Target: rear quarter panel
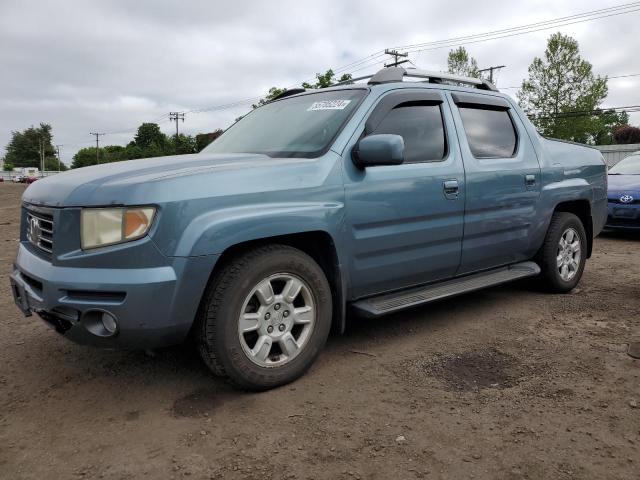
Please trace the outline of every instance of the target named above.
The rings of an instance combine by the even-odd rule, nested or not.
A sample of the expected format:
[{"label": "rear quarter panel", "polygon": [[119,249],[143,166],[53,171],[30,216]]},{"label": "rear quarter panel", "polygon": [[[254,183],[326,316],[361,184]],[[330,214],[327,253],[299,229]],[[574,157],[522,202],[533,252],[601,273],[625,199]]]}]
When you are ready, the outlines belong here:
[{"label": "rear quarter panel", "polygon": [[543,177],[542,206],[545,211],[544,216],[547,220],[547,225],[556,206],[560,203],[579,200],[585,200],[590,202],[594,236],[600,233],[605,223],[607,215],[607,182],[606,167],[603,157],[598,150],[582,145],[544,138],[540,138],[540,146],[543,152],[542,156],[544,160]]}]

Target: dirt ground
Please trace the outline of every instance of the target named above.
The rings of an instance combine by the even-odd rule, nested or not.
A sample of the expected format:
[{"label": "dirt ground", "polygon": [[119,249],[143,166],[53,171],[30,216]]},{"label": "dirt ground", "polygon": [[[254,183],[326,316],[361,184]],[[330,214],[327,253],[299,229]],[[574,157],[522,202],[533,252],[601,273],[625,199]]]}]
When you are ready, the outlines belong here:
[{"label": "dirt ground", "polygon": [[24,318],[11,302],[8,275],[17,245],[19,201],[23,186],[0,183],[0,479],[106,478],[352,479],[521,479],[640,479],[640,362],[627,355],[627,343],[640,340],[640,235],[607,234],[599,237],[579,288],[569,295],[545,295],[526,282],[495,288],[377,320],[350,318],[346,335],[331,337],[324,353],[308,374],[294,384],[261,394],[239,393],[211,375],[189,349],[182,347],[159,351],[152,357],[140,352],[110,352],[74,345],[52,331],[38,317]]}]

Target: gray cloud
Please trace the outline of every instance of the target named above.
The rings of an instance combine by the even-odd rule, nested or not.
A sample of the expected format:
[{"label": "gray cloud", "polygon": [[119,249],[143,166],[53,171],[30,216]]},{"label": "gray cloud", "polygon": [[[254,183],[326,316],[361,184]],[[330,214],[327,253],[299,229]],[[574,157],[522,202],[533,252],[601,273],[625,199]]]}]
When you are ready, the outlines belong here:
[{"label": "gray cloud", "polygon": [[[117,132],[101,139],[107,143],[126,144],[141,121],[159,120],[166,133],[173,131],[165,116],[169,110],[190,110],[229,103],[263,94],[272,86],[290,86],[312,78],[314,72],[339,67],[391,46],[431,41],[484,32],[616,5],[589,0],[578,5],[567,2],[540,1],[434,2],[376,0],[311,4],[292,1],[267,2],[257,0],[236,2],[141,0],[86,1],[4,0],[0,3],[0,156],[12,132],[42,121],[52,123],[56,143],[63,143],[63,158],[68,164],[76,150],[93,143],[89,131]],[[640,73],[640,60],[637,53],[640,42],[635,32],[640,12],[560,28],[579,40],[583,56],[592,62],[597,73],[613,75]],[[551,30],[466,46],[482,67],[499,64],[508,65],[499,75],[499,86],[519,86],[533,57],[542,55],[547,37],[555,30]],[[188,134],[225,127],[247,109],[247,103],[230,109],[189,114],[183,128]],[[613,106],[640,104],[640,78],[612,79],[606,105]],[[444,70],[448,48],[417,53],[410,57],[419,68]],[[356,73],[376,71],[376,64]],[[640,124],[638,113],[632,120]]]}]

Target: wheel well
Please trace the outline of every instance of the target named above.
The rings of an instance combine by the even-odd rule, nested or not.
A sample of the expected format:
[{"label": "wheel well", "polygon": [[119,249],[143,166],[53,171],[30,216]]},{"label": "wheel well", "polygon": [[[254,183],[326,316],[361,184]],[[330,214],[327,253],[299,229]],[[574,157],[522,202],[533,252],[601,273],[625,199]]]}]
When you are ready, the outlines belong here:
[{"label": "wheel well", "polygon": [[268,244],[279,244],[291,246],[304,252],[314,259],[323,270],[330,285],[333,301],[333,330],[343,334],[345,327],[345,303],[339,262],[335,245],[332,238],[328,233],[321,231],[313,231],[265,238],[245,242],[231,246],[223,252],[212,273],[212,277],[217,270],[237,256],[251,249]]},{"label": "wheel well", "polygon": [[586,200],[573,201],[563,202],[557,205],[554,212],[567,212],[576,215],[582,222],[586,232],[587,238],[587,258],[591,257],[593,242],[593,227],[590,203]]}]

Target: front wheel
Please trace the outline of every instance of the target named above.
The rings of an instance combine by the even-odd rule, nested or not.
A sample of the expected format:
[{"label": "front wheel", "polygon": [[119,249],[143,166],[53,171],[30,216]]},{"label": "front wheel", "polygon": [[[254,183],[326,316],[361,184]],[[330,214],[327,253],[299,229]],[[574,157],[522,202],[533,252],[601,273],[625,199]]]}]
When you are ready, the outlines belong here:
[{"label": "front wheel", "polygon": [[332,306],[330,287],[323,271],[313,259],[300,250],[285,245],[272,245],[254,249],[232,260],[215,276],[208,290],[201,313],[198,343],[202,358],[215,373],[225,376],[238,387],[249,390],[262,390],[289,383],[303,374],[312,364],[322,349],[330,330]]},{"label": "front wheel", "polygon": [[556,212],[553,216],[543,245],[536,258],[542,272],[541,278],[545,283],[544,287],[553,292],[566,293],[572,290],[580,281],[584,268],[586,260],[587,241],[585,229],[580,219],[573,214],[566,212]]}]

